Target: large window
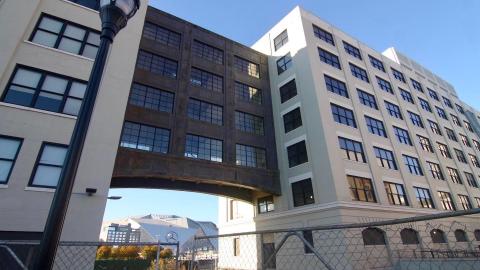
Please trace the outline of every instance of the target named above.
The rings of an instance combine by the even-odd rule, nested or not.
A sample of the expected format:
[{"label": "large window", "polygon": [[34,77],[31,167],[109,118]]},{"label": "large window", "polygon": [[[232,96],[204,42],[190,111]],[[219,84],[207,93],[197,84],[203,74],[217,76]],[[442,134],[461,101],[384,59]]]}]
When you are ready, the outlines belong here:
[{"label": "large window", "polygon": [[434,151],[432,145],[430,141],[427,137],[422,137],[424,136],[417,135],[417,137],[419,141],[420,145],[422,149],[428,152],[434,153]]},{"label": "large window", "polygon": [[402,184],[393,183],[389,182],[384,182],[384,184],[389,202],[392,205],[399,205],[408,206],[409,204],[407,198],[406,193]]},{"label": "large window", "polygon": [[74,115],[78,114],[86,88],[86,83],[72,78],[28,67],[18,66],[15,70],[6,89],[2,98],[4,102],[50,111]]},{"label": "large window", "polygon": [[448,118],[446,112],[441,108],[436,106],[437,113],[439,116],[440,117],[444,119],[444,120],[448,120]]},{"label": "large window", "polygon": [[126,121],[124,124],[120,144],[121,147],[130,148],[159,153],[167,153],[169,148],[170,135],[170,131],[168,129],[160,128],[142,124],[135,123]]},{"label": "large window", "polygon": [[[149,22],[145,22],[143,34],[143,36],[149,39],[155,40],[157,42],[167,46],[175,48],[179,48],[180,47],[181,39],[181,35],[178,33],[163,27],[154,24]],[[195,41],[194,43],[194,48],[195,46]]]},{"label": "large window", "polygon": [[333,38],[332,34],[324,30],[317,26],[313,25],[314,35],[318,38],[334,46],[335,46],[334,38]]},{"label": "large window", "polygon": [[380,89],[381,89],[389,93],[393,94],[393,90],[391,85],[390,82],[387,81],[377,76],[376,78]]},{"label": "large window", "polygon": [[478,152],[479,150],[480,152],[480,142],[472,139],[474,145]]},{"label": "large window", "polygon": [[199,57],[218,64],[223,64],[224,60],[224,54],[223,50],[217,48],[204,43],[197,40],[194,40],[192,46],[192,54]]},{"label": "large window", "polygon": [[370,62],[372,66],[381,71],[385,72],[385,68],[384,67],[383,62],[376,58],[370,55],[368,55],[369,57]]},{"label": "large window", "polygon": [[429,96],[434,99],[434,100],[439,101],[439,98],[437,92],[436,92],[433,90],[429,88],[427,88]]},{"label": "large window", "polygon": [[413,88],[421,92],[424,92],[421,83],[413,79],[411,79],[411,81]]},{"label": "large window", "polygon": [[384,101],[385,103],[386,108],[388,112],[391,116],[396,118],[403,119],[403,117],[400,110],[399,106],[396,105],[387,101]]},{"label": "large window", "polygon": [[399,88],[402,99],[409,103],[414,104],[414,101],[412,96],[411,93],[401,88]]},{"label": "large window", "polygon": [[349,126],[356,128],[356,124],[354,116],[353,111],[337,105],[331,103],[331,108],[333,116],[335,122]]},{"label": "large window", "polygon": [[374,95],[368,93],[364,91],[357,88],[357,90],[360,102],[364,105],[374,109],[378,110],[378,108],[376,100],[374,96]]},{"label": "large window", "polygon": [[266,168],[266,153],[265,149],[259,148],[257,147],[244,145],[240,144],[236,144],[236,165],[251,167],[260,168]]},{"label": "large window", "polygon": [[452,109],[453,109],[453,106],[451,101],[449,101],[451,100],[447,98],[443,96],[442,96],[444,104],[448,107]]},{"label": "large window", "polygon": [[284,31],[280,33],[277,37],[274,38],[274,45],[275,51],[276,51],[281,48],[281,47],[287,43],[288,43],[288,33],[286,29]]},{"label": "large window", "polygon": [[250,76],[257,78],[259,78],[259,65],[250,61],[237,56],[235,56],[234,65],[237,70]]},{"label": "large window", "polygon": [[394,78],[404,83],[406,83],[405,77],[404,77],[403,73],[393,68],[391,68],[393,76],[394,76]]},{"label": "large window", "polygon": [[292,59],[290,53],[288,53],[276,61],[278,62],[275,63],[277,64],[277,69],[278,75],[279,75],[289,69],[292,65]]},{"label": "large window", "polygon": [[130,104],[154,110],[159,111],[168,112],[172,112],[173,108],[174,100],[174,93],[173,93],[144,85],[136,83],[133,83],[131,88],[129,100]]},{"label": "large window", "polygon": [[458,161],[463,163],[467,164],[467,162],[466,158],[464,154],[461,150],[454,148],[454,151]]},{"label": "large window", "polygon": [[438,135],[442,136],[442,130],[441,132],[440,128],[437,123],[434,122],[430,120],[428,120],[428,126],[429,124],[431,131],[432,129],[432,132]]},{"label": "large window", "polygon": [[423,98],[418,98],[420,102],[419,102],[421,107],[426,111],[428,112],[432,112],[431,106],[430,105],[427,100],[421,99]]},{"label": "large window", "polygon": [[412,157],[407,155],[403,155],[404,162],[410,173],[414,175],[423,175],[423,174],[418,158]]},{"label": "large window", "polygon": [[211,123],[217,125],[223,125],[223,107],[210,103],[191,98],[190,97],[188,104],[187,113],[189,118],[206,122]]},{"label": "large window", "polygon": [[295,144],[291,145],[287,147],[287,153],[288,157],[289,167],[292,167],[308,162],[308,158],[305,141],[302,141]]},{"label": "large window", "polygon": [[458,203],[461,209],[463,210],[467,210],[472,209],[472,206],[468,196],[466,195],[458,194]]},{"label": "large window", "polygon": [[480,168],[480,164],[476,156],[471,154],[468,154],[469,157],[471,162],[474,167]]},{"label": "large window", "polygon": [[293,197],[294,207],[302,206],[305,205],[312,204],[316,201],[314,201],[314,196],[311,179],[309,178],[291,184]]},{"label": "large window", "polygon": [[360,60],[362,60],[362,57],[359,49],[356,47],[344,41],[343,42],[344,48],[347,53],[351,55]]},{"label": "large window", "polygon": [[459,119],[456,115],[452,114],[450,114],[451,118],[453,123],[458,126],[461,127],[461,124]]},{"label": "large window", "polygon": [[361,142],[359,142],[349,139],[341,137],[338,137],[340,147],[343,151],[343,156],[345,159],[366,163],[366,159]]},{"label": "large window", "polygon": [[223,77],[197,68],[192,67],[191,72],[190,83],[195,86],[201,87],[215,92],[223,92]]},{"label": "large window", "polygon": [[468,130],[471,132],[474,132],[472,125],[471,126],[470,122],[466,121],[464,121],[465,126],[467,129]]},{"label": "large window", "polygon": [[283,115],[284,128],[285,132],[286,133],[295,129],[301,126],[302,126],[302,121],[301,112],[299,107],[297,107],[297,108]]},{"label": "large window", "polygon": [[460,113],[463,114],[464,114],[464,110],[462,106],[458,104],[455,104],[455,106]]},{"label": "large window", "polygon": [[0,184],[6,184],[8,181],[16,160],[23,140],[18,138],[0,135]]},{"label": "large window", "polygon": [[447,167],[447,172],[452,182],[458,184],[462,184],[462,180],[459,173],[457,169],[449,167]]},{"label": "large window", "polygon": [[281,100],[281,103],[283,103],[289,100],[297,95],[297,91],[296,86],[295,79],[293,79],[287,83],[283,85],[279,88]]},{"label": "large window", "polygon": [[237,111],[235,111],[235,121],[236,129],[245,132],[252,133],[258,135],[264,135],[264,121],[262,117],[256,116],[248,113]]},{"label": "large window", "polygon": [[443,209],[446,210],[455,211],[456,209],[454,204],[450,193],[448,192],[439,191],[438,194],[439,195],[442,206]]},{"label": "large window", "polygon": [[377,147],[374,147],[374,151],[376,156],[377,164],[382,167],[394,170],[397,170],[397,166],[394,157],[393,152],[388,150]]},{"label": "large window", "polygon": [[348,175],[347,178],[351,192],[352,200],[357,201],[372,202],[376,202],[376,197],[375,197],[373,185],[371,179],[355,176]]},{"label": "large window", "polygon": [[428,162],[426,162],[429,168],[429,170],[433,178],[441,180],[445,180],[445,179],[442,172],[439,164],[432,162],[426,161]]},{"label": "large window", "polygon": [[433,200],[432,198],[429,190],[425,188],[415,187],[414,188],[416,195],[417,201],[423,209],[424,208],[435,208],[434,205]]},{"label": "large window", "polygon": [[262,92],[261,90],[240,82],[235,82],[235,95],[237,99],[243,101],[258,104],[262,104]]},{"label": "large window", "polygon": [[187,134],[186,138],[185,157],[197,159],[207,160],[217,162],[222,162],[223,158],[223,143],[221,140],[200,136],[189,134]]},{"label": "large window", "polygon": [[451,159],[452,158],[449,150],[447,145],[437,142],[438,149],[440,153],[443,157]]},{"label": "large window", "polygon": [[363,69],[351,63],[349,63],[350,69],[353,76],[359,79],[368,83],[369,83],[369,79],[366,71]]},{"label": "large window", "polygon": [[406,144],[411,146],[412,144],[412,142],[409,135],[408,131],[404,129],[394,126],[393,125],[394,132],[397,138],[400,143]]},{"label": "large window", "polygon": [[339,60],[338,56],[327,51],[323,49],[319,48],[318,49],[319,56],[321,61],[332,66],[336,68],[341,69],[340,61]]},{"label": "large window", "polygon": [[478,185],[476,180],[473,174],[466,172],[464,172],[466,180],[466,182],[467,182],[469,186],[473,187],[478,188]]},{"label": "large window", "polygon": [[327,90],[329,90],[329,91],[337,94],[347,98],[349,97],[348,93],[347,88],[344,82],[338,80],[331,77],[327,75],[324,75]]},{"label": "large window", "polygon": [[421,128],[424,128],[423,122],[422,121],[420,115],[417,114],[409,111],[407,111],[407,112],[412,123],[412,124]]},{"label": "large window", "polygon": [[258,213],[263,214],[261,213],[266,213],[274,211],[274,203],[273,196],[266,196],[268,197],[263,197],[258,199],[257,202],[258,209]]},{"label": "large window", "polygon": [[71,22],[48,15],[44,14],[43,13],[34,31],[31,36],[30,41],[46,46],[54,48],[93,59],[95,58],[100,42],[100,34],[99,32]]},{"label": "large window", "polygon": [[147,70],[153,73],[163,76],[171,78],[176,79],[177,75],[178,62],[161,56],[144,51],[140,50],[138,54],[137,63],[137,67],[141,69]]},{"label": "large window", "polygon": [[31,177],[29,185],[31,186],[53,188],[57,186],[60,176],[61,171],[63,166],[68,147],[64,145],[55,144],[51,143],[43,143],[38,156],[36,164]]},{"label": "large window", "polygon": [[372,118],[368,116],[365,116],[366,123],[369,131],[370,133],[375,134],[379,136],[387,138],[387,136],[383,122],[379,120]]},{"label": "large window", "polygon": [[468,139],[465,135],[461,134],[459,134],[462,142],[465,146],[470,147],[471,147],[471,145]]}]

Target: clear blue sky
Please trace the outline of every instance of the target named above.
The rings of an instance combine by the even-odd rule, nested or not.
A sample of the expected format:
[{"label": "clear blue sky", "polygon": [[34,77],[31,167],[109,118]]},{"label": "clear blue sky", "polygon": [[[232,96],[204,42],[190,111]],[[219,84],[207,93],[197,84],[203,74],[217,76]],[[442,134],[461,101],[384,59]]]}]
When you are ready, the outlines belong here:
[{"label": "clear blue sky", "polygon": [[[251,45],[295,6],[299,5],[361,41],[376,50],[381,52],[389,47],[394,47],[452,84],[456,89],[460,98],[480,110],[480,16],[480,0],[412,0],[396,1],[374,0],[329,0],[284,1],[280,0],[231,1],[225,0],[151,0],[151,5],[186,20],[246,45]],[[199,220],[209,220],[217,222],[217,197],[193,193],[158,190],[124,190],[116,189],[109,193],[123,196],[122,200],[108,202],[105,219],[147,213],[177,214]]]}]

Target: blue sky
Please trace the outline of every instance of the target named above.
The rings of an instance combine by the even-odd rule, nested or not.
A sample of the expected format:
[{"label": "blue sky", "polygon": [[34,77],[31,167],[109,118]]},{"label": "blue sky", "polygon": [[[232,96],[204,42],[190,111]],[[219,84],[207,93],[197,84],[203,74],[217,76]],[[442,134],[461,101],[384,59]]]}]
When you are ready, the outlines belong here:
[{"label": "blue sky", "polygon": [[[480,0],[412,0],[396,1],[374,0],[337,0],[333,1],[319,0],[292,1],[274,0],[239,1],[213,0],[151,0],[150,5],[246,45],[251,45],[286,14],[297,5],[301,6],[376,50],[381,52],[389,47],[394,47],[452,84],[458,92],[460,99],[465,100],[476,109],[480,109],[480,67]],[[124,190],[116,189],[109,193],[123,196],[122,200],[108,202],[105,219],[153,212],[186,216],[199,220],[217,221],[217,197],[193,193],[158,190]]]}]

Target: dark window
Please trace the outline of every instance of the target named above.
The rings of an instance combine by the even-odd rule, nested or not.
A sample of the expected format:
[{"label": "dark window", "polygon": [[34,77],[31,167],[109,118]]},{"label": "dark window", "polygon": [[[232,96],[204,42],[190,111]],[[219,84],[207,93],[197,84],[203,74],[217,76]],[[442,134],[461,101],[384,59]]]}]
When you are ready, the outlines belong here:
[{"label": "dark window", "polygon": [[428,162],[426,162],[429,168],[429,170],[433,178],[441,180],[445,180],[445,179],[441,170],[439,164],[427,161]]},{"label": "dark window", "polygon": [[393,90],[391,85],[390,82],[387,81],[377,76],[376,78],[379,86],[380,88],[381,89],[389,93],[393,94]]},{"label": "dark window", "polygon": [[404,77],[403,73],[393,68],[391,68],[394,78],[404,83],[406,83],[405,77]]},{"label": "dark window", "polygon": [[233,246],[234,252],[233,250],[234,256],[240,256],[240,238],[236,237],[234,238],[233,239]]},{"label": "dark window", "polygon": [[312,204],[316,201],[314,201],[314,196],[311,179],[309,178],[291,184],[292,188],[293,199],[294,203],[294,207],[295,207]]},{"label": "dark window", "polygon": [[327,89],[332,92],[347,98],[349,98],[347,88],[344,82],[338,80],[331,77],[327,75],[324,75],[324,77]]},{"label": "dark window", "polygon": [[20,66],[15,68],[14,72],[7,87],[6,87],[2,101],[9,103],[45,110],[73,115],[77,115],[80,109],[86,88],[86,83],[72,78],[61,75],[27,67]]},{"label": "dark window", "polygon": [[387,136],[383,122],[379,120],[372,118],[368,116],[365,116],[366,123],[369,131],[370,133],[387,138]]},{"label": "dark window", "polygon": [[[164,45],[175,48],[179,48],[180,47],[181,39],[181,35],[178,33],[150,22],[145,22],[143,34],[143,36],[149,39],[155,40],[157,42]],[[194,43],[195,44],[196,40]]]},{"label": "dark window", "polygon": [[370,62],[373,67],[377,68],[377,69],[382,71],[385,72],[385,68],[384,67],[383,62],[374,57],[370,55],[369,56]]},{"label": "dark window", "polygon": [[453,130],[448,128],[445,128],[446,132],[448,138],[454,141],[458,141],[458,140]]},{"label": "dark window", "polygon": [[374,151],[376,156],[377,164],[382,167],[394,170],[397,170],[397,166],[394,157],[393,152],[388,150],[383,149],[378,147],[374,147]]},{"label": "dark window", "polygon": [[326,42],[334,46],[335,46],[334,40],[332,34],[314,25],[313,24],[314,35],[318,38],[325,41]]},{"label": "dark window", "polygon": [[341,69],[340,61],[339,60],[338,56],[327,51],[323,49],[319,48],[318,49],[319,56],[321,61],[330,65],[336,68]]},{"label": "dark window", "polygon": [[437,93],[433,90],[429,88],[427,88],[428,92],[430,97],[437,101],[439,101],[439,98]]},{"label": "dark window", "polygon": [[456,115],[450,114],[452,119],[452,122],[456,125],[460,127],[461,127],[461,124],[459,119]]},{"label": "dark window", "polygon": [[462,114],[464,114],[464,110],[462,106],[458,104],[455,104],[456,107],[458,111]]},{"label": "dark window", "polygon": [[291,145],[287,147],[287,151],[288,157],[289,167],[292,167],[308,162],[308,158],[305,141],[302,141],[295,144]]},{"label": "dark window", "polygon": [[98,10],[99,8],[99,2],[101,1],[95,0],[69,0],[67,1],[73,2],[91,9]]},{"label": "dark window", "polygon": [[352,200],[357,201],[372,202],[376,202],[373,185],[371,179],[360,177],[348,175],[347,178],[350,188],[352,199]]},{"label": "dark window", "polygon": [[369,79],[367,74],[365,70],[351,63],[349,63],[350,69],[353,76],[368,83],[369,83]]},{"label": "dark window", "polygon": [[[305,240],[313,247],[314,247],[313,234],[311,230],[307,230],[309,231],[302,231],[302,235]],[[304,245],[304,252],[305,254],[309,254],[313,253],[313,251],[310,247],[305,244]]]},{"label": "dark window", "polygon": [[399,88],[402,99],[403,99],[408,102],[412,104],[414,104],[414,101],[412,96],[411,93],[401,88]]},{"label": "dark window", "polygon": [[408,132],[407,130],[397,127],[393,126],[394,132],[399,142],[405,144],[412,146],[413,145]]},{"label": "dark window", "polygon": [[235,95],[237,99],[243,101],[258,104],[262,104],[262,92],[261,90],[245,84],[239,82],[235,82]]},{"label": "dark window", "polygon": [[466,182],[467,182],[469,186],[473,187],[478,188],[478,185],[476,180],[473,174],[466,172],[464,172],[466,178]]},{"label": "dark window", "polygon": [[362,236],[364,244],[365,245],[386,245],[385,235],[384,231],[378,228],[367,228],[362,231]]},{"label": "dark window", "polygon": [[94,59],[97,53],[100,41],[100,32],[85,27],[68,21],[44,14],[43,13],[30,39],[30,41],[49,47],[54,48],[74,54],[81,55],[91,59]]},{"label": "dark window", "polygon": [[68,146],[50,143],[43,143],[38,156],[30,181],[29,185],[33,186],[51,188],[55,188],[58,183],[65,158],[67,152]]},{"label": "dark window", "polygon": [[265,149],[252,146],[243,145],[239,144],[236,144],[236,165],[259,168],[266,168],[266,153]]},{"label": "dark window", "polygon": [[235,121],[236,129],[245,132],[252,133],[258,135],[264,135],[264,122],[263,117],[256,116],[251,114],[238,111],[235,111]]},{"label": "dark window", "polygon": [[192,85],[200,87],[216,92],[223,92],[223,77],[209,72],[192,67],[191,69],[190,82]]},{"label": "dark window", "polygon": [[421,83],[413,79],[411,79],[411,81],[413,88],[421,92],[424,92]]},{"label": "dark window", "polygon": [[340,147],[343,151],[343,155],[345,159],[366,163],[366,160],[362,145],[361,143],[356,141],[341,137],[338,137]]},{"label": "dark window", "polygon": [[447,145],[437,142],[438,148],[440,152],[443,157],[451,159],[451,155],[450,153]]},{"label": "dark window", "polygon": [[441,136],[442,134],[442,133],[438,124],[437,123],[430,120],[428,120],[429,125],[433,133],[434,133]]},{"label": "dark window", "polygon": [[297,91],[296,86],[295,79],[294,79],[283,85],[279,88],[280,92],[281,99],[281,103],[283,103],[297,95]]},{"label": "dark window", "polygon": [[418,158],[412,157],[407,155],[403,155],[403,158],[406,166],[411,174],[418,175],[423,175],[423,174]]},{"label": "dark window", "polygon": [[471,147],[471,145],[468,139],[465,135],[461,134],[459,134],[462,142],[465,146],[470,147]]},{"label": "dark window", "polygon": [[431,104],[427,103],[429,102],[421,98],[418,98],[420,102],[420,105],[424,110],[428,112],[432,112],[430,105]]},{"label": "dark window", "polygon": [[409,228],[405,228],[400,231],[400,234],[402,242],[405,245],[416,245],[420,243],[418,233],[416,230]]},{"label": "dark window", "polygon": [[275,51],[282,47],[282,46],[288,42],[288,35],[287,30],[284,30],[283,32],[278,35],[278,36],[274,38],[274,45]]},{"label": "dark window", "polygon": [[442,108],[438,107],[436,107],[437,113],[440,117],[446,120],[448,120],[448,118],[445,112]]},{"label": "dark window", "polygon": [[161,56],[144,51],[140,50],[138,54],[137,63],[138,68],[147,70],[153,73],[172,78],[176,80],[177,74],[178,62]]},{"label": "dark window", "polygon": [[414,188],[416,195],[417,201],[423,209],[424,208],[435,208],[433,202],[432,198],[428,189],[418,187],[414,187]]},{"label": "dark window", "polygon": [[462,184],[462,180],[459,173],[457,169],[453,168],[447,167],[447,172],[449,176],[453,183],[460,184]]},{"label": "dark window", "polygon": [[278,75],[279,75],[289,69],[292,65],[292,59],[290,53],[287,53],[286,55],[277,60],[276,65],[277,63],[277,69]]},{"label": "dark window", "polygon": [[12,171],[23,141],[23,139],[12,137],[0,135],[0,184],[7,184]]},{"label": "dark window", "polygon": [[434,229],[430,231],[430,235],[433,243],[447,243],[445,234],[442,230],[438,229]]},{"label": "dark window", "polygon": [[256,78],[259,78],[259,65],[248,60],[235,56],[234,66],[237,70],[241,72],[249,75]]},{"label": "dark window", "polygon": [[454,204],[450,193],[446,192],[439,191],[438,194],[440,198],[441,203],[444,210],[446,210],[455,211],[456,209]]},{"label": "dark window", "polygon": [[218,125],[223,125],[223,107],[210,103],[195,99],[190,98],[188,104],[187,113],[189,118],[206,122]]},{"label": "dark window", "polygon": [[200,136],[189,134],[187,134],[186,138],[185,157],[197,159],[207,160],[217,162],[222,162],[223,156],[223,143],[221,140]]},{"label": "dark window", "polygon": [[207,60],[218,64],[223,64],[224,60],[224,54],[223,50],[217,48],[196,40],[194,40],[192,46],[192,54],[196,56]]},{"label": "dark window", "polygon": [[458,202],[462,210],[467,210],[472,209],[472,205],[471,204],[468,196],[466,195],[464,195],[458,194],[459,201]]},{"label": "dark window", "polygon": [[356,128],[356,124],[354,116],[353,111],[337,105],[331,103],[331,108],[333,116],[335,122],[339,123]]},{"label": "dark window", "polygon": [[173,108],[174,98],[174,94],[170,92],[164,91],[159,89],[136,83],[133,83],[131,89],[129,100],[130,104],[154,110],[168,112],[172,112]]},{"label": "dark window", "polygon": [[477,150],[480,151],[480,142],[477,141],[472,139],[474,145]]},{"label": "dark window", "polygon": [[478,160],[476,156],[471,154],[468,154],[471,162],[474,167],[480,168],[480,165]]},{"label": "dark window", "polygon": [[432,145],[430,141],[427,137],[422,137],[424,136],[417,135],[417,136],[419,140],[420,145],[422,149],[429,152],[434,153],[434,151]]},{"label": "dark window", "polygon": [[464,121],[465,126],[467,129],[468,130],[471,132],[475,132],[474,131],[470,123],[466,121]]},{"label": "dark window", "polygon": [[443,101],[446,106],[452,109],[453,109],[453,106],[451,101],[449,101],[451,100],[443,96],[442,97]]},{"label": "dark window", "polygon": [[400,110],[399,106],[396,105],[387,101],[385,101],[385,105],[387,110],[391,116],[396,118],[403,119],[403,117],[400,111]]},{"label": "dark window", "polygon": [[302,121],[300,109],[299,107],[283,115],[284,128],[285,132],[286,133],[299,127],[302,126]]},{"label": "dark window", "polygon": [[268,197],[259,198],[257,202],[258,208],[258,213],[265,213],[274,211],[274,203],[273,196],[266,196]]},{"label": "dark window", "polygon": [[170,131],[167,129],[155,127],[147,125],[130,122],[126,121],[124,124],[120,144],[121,147],[137,149],[145,151],[160,153],[164,154],[168,152],[169,147],[170,135]]},{"label": "dark window", "polygon": [[407,112],[409,115],[409,117],[413,125],[417,126],[421,128],[424,128],[424,126],[420,116],[418,114],[408,111]]},{"label": "dark window", "polygon": [[467,236],[466,232],[460,229],[458,229],[454,231],[454,234],[457,242],[468,242]]},{"label": "dark window", "polygon": [[462,162],[463,163],[467,164],[467,162],[466,158],[464,154],[461,150],[457,149],[454,148],[454,151],[458,161]]},{"label": "dark window", "polygon": [[360,102],[364,105],[374,109],[378,110],[378,108],[376,100],[374,96],[374,95],[368,93],[362,90],[358,89],[357,88],[357,92],[359,97]]},{"label": "dark window", "polygon": [[359,49],[356,47],[344,41],[343,42],[344,48],[347,53],[361,60],[362,60],[362,57]]},{"label": "dark window", "polygon": [[405,191],[403,185],[395,183],[388,182],[384,182],[384,184],[389,202],[392,205],[400,205],[407,206],[409,205]]}]

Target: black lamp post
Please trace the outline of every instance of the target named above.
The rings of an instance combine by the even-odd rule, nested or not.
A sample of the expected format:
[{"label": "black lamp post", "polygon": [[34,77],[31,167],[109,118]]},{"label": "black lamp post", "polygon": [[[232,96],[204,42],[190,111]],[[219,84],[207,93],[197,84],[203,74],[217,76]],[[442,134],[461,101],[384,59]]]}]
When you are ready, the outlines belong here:
[{"label": "black lamp post", "polygon": [[140,5],[139,0],[100,0],[100,15],[102,26],[101,38],[100,44],[90,76],[83,102],[77,118],[66,156],[64,164],[54,196],[42,237],[39,250],[37,255],[33,269],[38,270],[48,270],[52,269],[70,199],[78,166],[80,161],[82,151],[89,125],[99,87],[103,73],[110,46],[115,36],[122,28],[126,26],[127,22],[136,12]]}]

